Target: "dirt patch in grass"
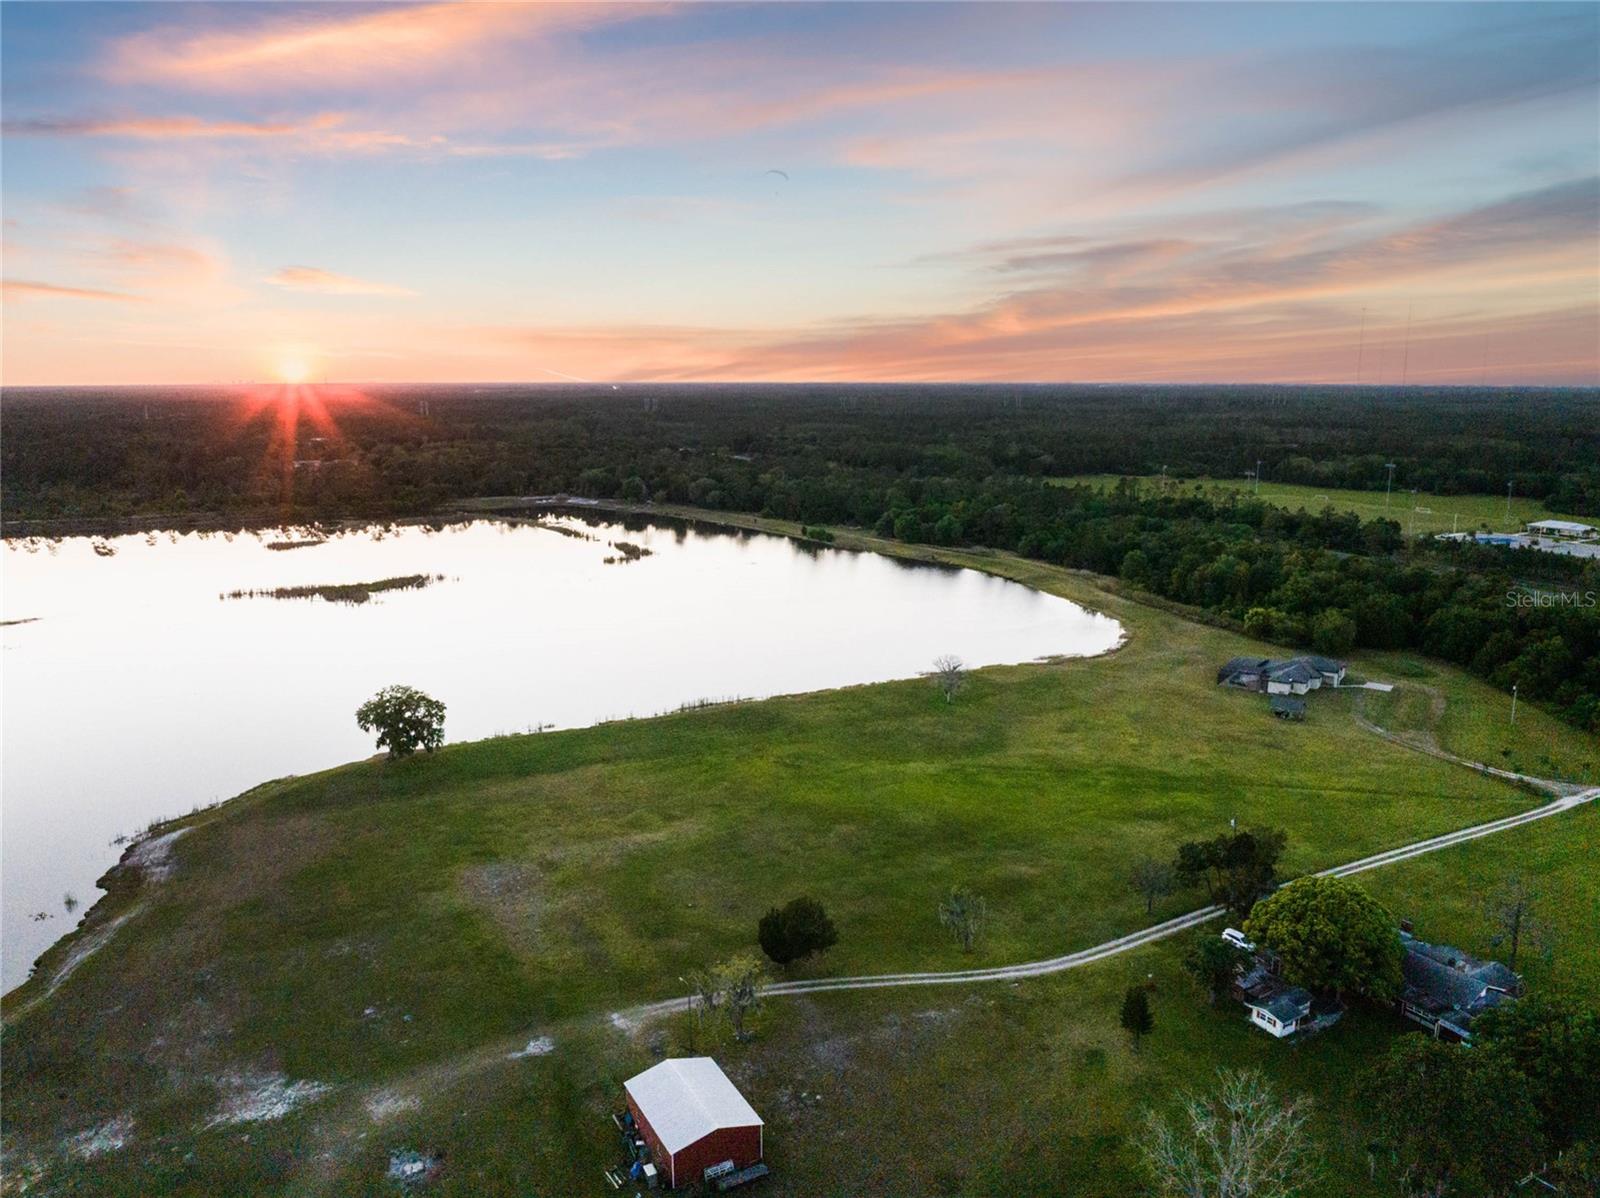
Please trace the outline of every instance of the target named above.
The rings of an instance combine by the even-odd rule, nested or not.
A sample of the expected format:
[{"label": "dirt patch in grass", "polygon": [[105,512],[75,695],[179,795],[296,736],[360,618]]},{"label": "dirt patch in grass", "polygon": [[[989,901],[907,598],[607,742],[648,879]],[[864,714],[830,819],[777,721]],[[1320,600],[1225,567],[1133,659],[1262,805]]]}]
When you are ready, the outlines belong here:
[{"label": "dirt patch in grass", "polygon": [[218,828],[223,841],[207,853],[227,862],[227,870],[196,872],[184,882],[203,901],[224,906],[271,892],[295,873],[317,861],[325,853],[333,835],[327,817],[314,814],[276,814],[269,820],[220,821]]},{"label": "dirt patch in grass", "polygon": [[325,1083],[307,1080],[291,1082],[280,1073],[240,1073],[225,1076],[217,1081],[221,1100],[218,1110],[207,1123],[208,1127],[281,1119],[299,1106],[314,1101],[329,1092],[332,1087]]},{"label": "dirt patch in grass", "polygon": [[71,1137],[65,1146],[67,1152],[81,1159],[89,1159],[122,1149],[133,1135],[133,1119],[125,1114],[120,1116]]},{"label": "dirt patch in grass", "polygon": [[123,867],[137,871],[146,882],[157,883],[165,881],[171,877],[177,866],[172,849],[176,842],[191,831],[191,827],[183,827],[171,832],[141,840],[132,846],[119,864]]},{"label": "dirt patch in grass", "polygon": [[540,943],[540,933],[548,913],[540,872],[531,862],[501,861],[469,867],[461,874],[459,886],[470,905],[488,916],[514,950],[525,953],[536,951]]}]

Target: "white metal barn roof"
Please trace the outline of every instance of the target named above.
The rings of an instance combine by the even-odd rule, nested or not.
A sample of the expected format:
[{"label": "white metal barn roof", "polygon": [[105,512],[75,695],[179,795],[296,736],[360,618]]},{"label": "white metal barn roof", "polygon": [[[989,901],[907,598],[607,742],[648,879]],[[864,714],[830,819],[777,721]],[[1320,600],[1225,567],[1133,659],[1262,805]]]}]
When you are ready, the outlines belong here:
[{"label": "white metal barn roof", "polygon": [[1553,519],[1531,522],[1526,527],[1547,532],[1557,533],[1580,534],[1594,531],[1593,526],[1576,522]]},{"label": "white metal barn roof", "polygon": [[720,1128],[760,1126],[763,1122],[711,1057],[667,1059],[626,1081],[623,1085],[667,1152],[674,1154]]}]

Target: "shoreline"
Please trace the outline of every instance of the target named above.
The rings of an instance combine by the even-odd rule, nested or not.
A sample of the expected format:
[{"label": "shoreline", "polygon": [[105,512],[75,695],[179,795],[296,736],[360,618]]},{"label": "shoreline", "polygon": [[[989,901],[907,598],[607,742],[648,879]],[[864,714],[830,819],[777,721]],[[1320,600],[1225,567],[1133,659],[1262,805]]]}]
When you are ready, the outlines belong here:
[{"label": "shoreline", "polygon": [[[903,543],[868,544],[869,534],[840,528],[837,542],[829,544],[799,535],[799,525],[736,513],[716,513],[708,510],[599,500],[574,500],[567,496],[501,497],[475,501],[482,510],[456,510],[436,516],[383,521],[347,520],[338,525],[278,525],[249,531],[316,530],[329,532],[500,519],[535,524],[532,513],[596,514],[721,528],[749,534],[780,537],[814,548],[830,548],[853,553],[872,553],[942,569],[971,569],[1067,602],[1088,613],[1116,621],[1120,633],[1114,643],[1097,653],[1075,654],[1054,653],[1015,662],[1002,662],[973,669],[1049,668],[1067,663],[1114,656],[1127,647],[1134,636],[1127,623],[1085,594],[1058,594],[978,561],[943,561],[938,547],[904,544],[905,553],[894,551]],[[148,879],[137,855],[159,838],[186,831],[269,785],[346,768],[372,760],[373,756],[338,762],[305,774],[290,774],[259,782],[242,791],[187,813],[158,818],[126,845],[121,855],[93,884],[97,892],[76,923],[41,950],[24,978],[0,992],[0,1019],[14,1021],[46,999],[70,972],[110,940],[110,935],[138,910],[137,894]],[[505,736],[527,736],[580,732],[622,723],[671,718],[729,706],[798,698],[911,681],[922,674],[900,678],[876,679],[811,690],[787,691],[761,696],[732,696],[709,702],[687,701],[679,707],[643,715],[613,716],[582,724],[448,742],[443,748],[479,744]],[[1100,576],[1081,573],[1092,589],[1112,598]],[[962,555],[1005,559],[999,550],[954,550]],[[81,959],[72,958],[79,947],[105,933]],[[16,996],[37,983],[44,988],[19,1000]],[[163,527],[143,530],[197,532]],[[1077,574],[1056,566],[1049,570]]]}]

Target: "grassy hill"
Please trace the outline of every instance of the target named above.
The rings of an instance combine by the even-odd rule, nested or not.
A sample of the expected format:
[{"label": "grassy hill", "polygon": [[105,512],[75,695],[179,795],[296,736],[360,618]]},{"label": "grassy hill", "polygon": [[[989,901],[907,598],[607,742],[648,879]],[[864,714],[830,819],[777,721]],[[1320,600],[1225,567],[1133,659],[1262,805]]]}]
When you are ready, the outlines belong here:
[{"label": "grassy hill", "polygon": [[[663,1051],[713,1049],[767,1120],[773,1194],[1067,1192],[1125,1194],[1132,1120],[1223,1064],[1257,1063],[1285,1086],[1316,1093],[1334,1195],[1366,1178],[1360,1126],[1347,1097],[1357,1067],[1401,1029],[1387,1014],[1358,1012],[1318,1041],[1287,1047],[1249,1030],[1237,1007],[1209,1008],[1180,973],[1181,940],[1029,983],[830,994],[772,1001],[753,1044],[708,1043],[685,1017],[620,1028],[610,1013],[685,991],[680,975],[754,944],[755,921],[766,908],[805,892],[826,903],[842,939],[812,975],[1002,964],[1081,948],[1201,904],[1196,894],[1173,895],[1149,917],[1125,880],[1134,862],[1237,821],[1286,827],[1290,871],[1309,870],[1534,806],[1534,795],[1378,737],[1356,721],[1355,693],[1315,694],[1304,725],[1271,720],[1261,697],[1217,689],[1216,664],[1259,645],[1134,602],[1092,578],[1005,556],[893,546],[893,552],[992,570],[1111,613],[1128,629],[1126,646],[1104,658],[986,669],[948,706],[923,679],[458,746],[405,763],[368,762],[264,785],[218,809],[169,825],[172,877],[156,883],[122,871],[83,929],[6,1000],[6,1170],[41,1192],[112,1194],[394,1194],[383,1174],[392,1147],[445,1151],[436,1194],[599,1194],[615,1148],[607,1119],[624,1078]],[[1512,861],[1545,885],[1557,954],[1530,971],[1542,983],[1600,995],[1600,947],[1593,943],[1595,810],[1589,809],[1361,878],[1420,931],[1486,949],[1473,891]],[[1532,711],[1519,717],[1512,752],[1578,764],[1597,757],[1595,741]],[[936,922],[935,903],[956,882],[987,896],[991,926],[973,954],[962,954]],[[1432,702],[1366,713],[1407,733],[1498,751],[1470,722],[1450,724]],[[1116,998],[1146,974],[1156,983],[1156,1034],[1135,1054],[1116,1027]],[[1451,711],[1493,701],[1495,693],[1460,675],[1418,663]],[[1401,663],[1376,658],[1355,665],[1372,678]],[[508,1055],[543,1036],[549,1051]],[[845,546],[890,548],[847,534]]]},{"label": "grassy hill", "polygon": [[[1582,521],[1586,518],[1552,512],[1539,500],[1513,496],[1508,508],[1506,495],[1433,495],[1397,488],[1387,498],[1382,490],[1364,491],[1262,481],[1258,487],[1247,479],[1163,479],[1158,476],[1145,476],[1137,480],[1143,487],[1248,493],[1268,503],[1290,510],[1320,511],[1327,506],[1339,512],[1352,512],[1363,520],[1386,518],[1398,522],[1407,534],[1477,530],[1520,531],[1527,522],[1548,519],[1570,519]],[[1101,487],[1115,486],[1120,476],[1099,474],[1075,476],[1053,480],[1064,485],[1085,484]]]}]

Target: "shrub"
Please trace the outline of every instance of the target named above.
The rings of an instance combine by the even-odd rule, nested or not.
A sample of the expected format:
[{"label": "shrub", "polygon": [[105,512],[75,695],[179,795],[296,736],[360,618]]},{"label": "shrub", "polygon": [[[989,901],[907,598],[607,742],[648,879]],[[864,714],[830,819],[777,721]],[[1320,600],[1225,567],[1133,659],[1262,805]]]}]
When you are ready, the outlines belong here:
[{"label": "shrub", "polygon": [[780,908],[772,908],[758,923],[758,938],[763,951],[776,964],[785,965],[831,948],[838,941],[837,930],[819,901],[802,895]]}]

